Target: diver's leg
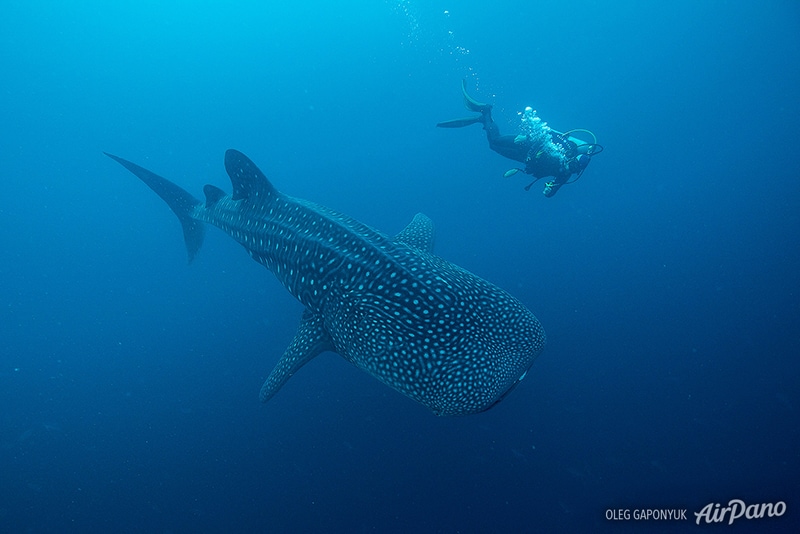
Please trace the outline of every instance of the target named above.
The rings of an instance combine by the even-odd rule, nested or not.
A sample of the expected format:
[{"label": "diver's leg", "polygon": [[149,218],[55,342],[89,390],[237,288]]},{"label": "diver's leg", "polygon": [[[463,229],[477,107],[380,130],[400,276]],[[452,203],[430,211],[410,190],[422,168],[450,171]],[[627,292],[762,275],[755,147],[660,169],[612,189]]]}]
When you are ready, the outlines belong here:
[{"label": "diver's leg", "polygon": [[467,93],[465,80],[462,80],[462,89],[465,105],[470,110],[481,114],[476,116],[445,121],[438,123],[436,127],[459,128],[481,122],[485,131],[490,149],[507,158],[520,162],[525,163],[529,148],[529,143],[518,143],[515,136],[507,135],[501,135],[499,128],[492,118],[492,105],[476,101]]},{"label": "diver's leg", "polygon": [[492,118],[491,113],[491,107],[487,105],[481,112],[480,122],[483,124],[483,128],[486,132],[487,139],[491,147],[495,143],[502,137],[500,133],[499,128]]},{"label": "diver's leg", "polygon": [[483,123],[490,149],[505,157],[522,163],[526,162],[527,157],[530,146],[527,142],[521,143],[517,142],[517,137],[510,135],[501,135],[498,127],[491,117],[490,113],[483,114],[484,119]]}]

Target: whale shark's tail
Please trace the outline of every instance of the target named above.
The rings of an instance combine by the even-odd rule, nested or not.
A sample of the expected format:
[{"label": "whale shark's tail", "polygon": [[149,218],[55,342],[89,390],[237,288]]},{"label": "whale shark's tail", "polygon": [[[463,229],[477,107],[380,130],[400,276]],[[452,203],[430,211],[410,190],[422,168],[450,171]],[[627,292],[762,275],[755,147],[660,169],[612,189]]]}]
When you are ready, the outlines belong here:
[{"label": "whale shark's tail", "polygon": [[178,218],[182,226],[189,262],[193,260],[203,241],[204,235],[203,223],[193,217],[194,210],[200,202],[189,193],[180,187],[166,179],[155,174],[150,171],[122,158],[104,152],[104,154],[121,164],[140,179],[166,202]]}]

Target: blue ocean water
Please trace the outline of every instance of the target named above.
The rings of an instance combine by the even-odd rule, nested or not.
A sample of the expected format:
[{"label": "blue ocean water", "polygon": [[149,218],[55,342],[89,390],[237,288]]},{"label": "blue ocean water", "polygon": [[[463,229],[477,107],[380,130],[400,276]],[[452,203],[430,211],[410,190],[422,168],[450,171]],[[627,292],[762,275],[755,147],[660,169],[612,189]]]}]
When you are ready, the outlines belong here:
[{"label": "blue ocean water", "polygon": [[[569,3],[393,0],[288,3],[254,2],[58,2],[9,0],[0,19],[1,123],[4,192],[0,217],[0,532],[560,532],[664,530],[786,531],[800,526],[799,411],[800,184],[795,149],[800,106],[800,9],[794,1],[573,2]],[[154,170],[199,196],[206,182],[231,190],[221,161],[228,147],[248,153],[282,192],[326,205],[392,235],[421,210],[437,223],[436,253],[511,292],[535,313],[548,332],[548,346],[515,392],[486,414],[441,419],[330,353],[311,361],[265,406],[258,402],[259,387],[293,336],[303,308],[268,273],[222,233],[211,229],[197,259],[187,267],[180,225],[159,198],[101,152],[112,152]],[[547,199],[520,175],[502,177],[515,164],[490,151],[480,126],[437,130],[436,122],[468,115],[459,92],[462,78],[478,100],[490,102],[503,133],[516,133],[526,105],[556,129],[591,128],[605,147],[579,181]],[[698,526],[695,517],[707,504],[732,501],[786,504],[783,516]],[[686,521],[608,520],[609,510],[684,509]]]}]

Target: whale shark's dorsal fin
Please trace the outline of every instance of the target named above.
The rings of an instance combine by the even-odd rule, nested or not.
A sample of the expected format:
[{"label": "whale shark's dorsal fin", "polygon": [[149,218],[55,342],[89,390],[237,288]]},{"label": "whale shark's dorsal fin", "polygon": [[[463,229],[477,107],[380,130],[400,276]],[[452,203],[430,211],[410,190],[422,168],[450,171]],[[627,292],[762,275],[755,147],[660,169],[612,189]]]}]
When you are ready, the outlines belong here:
[{"label": "whale shark's dorsal fin", "polygon": [[275,196],[279,194],[260,169],[246,156],[237,150],[230,149],[225,152],[225,168],[231,180],[233,188],[232,200],[236,200],[249,199],[255,197],[260,197],[263,202],[268,201],[270,196]]},{"label": "whale shark's dorsal fin", "polygon": [[410,223],[398,234],[394,238],[394,243],[401,243],[418,250],[429,253],[433,252],[434,236],[434,228],[432,220],[422,213],[417,213]]}]

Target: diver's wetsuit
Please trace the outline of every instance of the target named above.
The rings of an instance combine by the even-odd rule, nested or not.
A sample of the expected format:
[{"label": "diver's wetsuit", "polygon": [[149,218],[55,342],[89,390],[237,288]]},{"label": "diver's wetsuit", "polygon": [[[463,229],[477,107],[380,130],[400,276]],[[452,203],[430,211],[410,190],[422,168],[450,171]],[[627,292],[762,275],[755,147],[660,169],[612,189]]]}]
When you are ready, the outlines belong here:
[{"label": "diver's wetsuit", "polygon": [[501,135],[498,126],[492,119],[490,106],[486,106],[481,112],[481,122],[486,133],[490,149],[507,158],[523,163],[527,163],[527,159],[530,148],[530,143],[525,142],[519,143],[515,142],[516,136],[510,135]]},{"label": "diver's wetsuit", "polygon": [[577,145],[559,135],[550,134],[554,143],[562,147],[568,160],[567,169],[562,169],[561,161],[535,146],[529,138],[523,136],[501,135],[498,126],[493,120],[491,114],[491,106],[486,105],[480,110],[481,114],[480,120],[486,133],[490,149],[505,157],[525,164],[524,172],[538,178],[551,176],[555,179],[547,183],[544,192],[545,196],[550,197],[554,195],[562,185],[566,183],[572,175],[581,171],[577,159],[578,152]]}]

